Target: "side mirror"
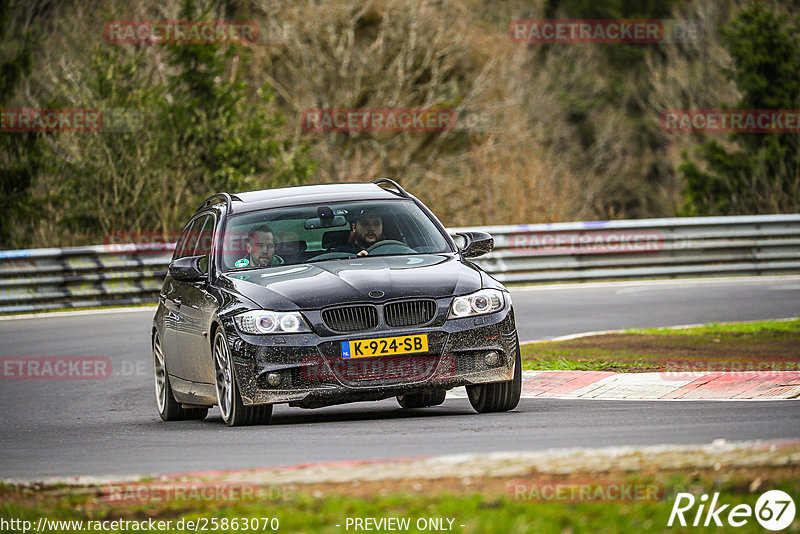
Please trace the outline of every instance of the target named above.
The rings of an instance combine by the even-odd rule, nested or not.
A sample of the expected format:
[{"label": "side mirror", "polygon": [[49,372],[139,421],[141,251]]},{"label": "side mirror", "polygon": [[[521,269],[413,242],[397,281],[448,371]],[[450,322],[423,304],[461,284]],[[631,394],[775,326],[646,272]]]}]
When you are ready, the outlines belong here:
[{"label": "side mirror", "polygon": [[481,256],[488,253],[493,249],[494,243],[494,239],[490,234],[483,232],[462,232],[455,235],[462,237],[464,241],[464,245],[460,249],[463,256],[469,258]]},{"label": "side mirror", "polygon": [[176,281],[189,282],[195,282],[207,280],[209,275],[200,267],[200,262],[206,258],[206,256],[191,256],[174,260],[170,265],[168,271],[169,275]]}]

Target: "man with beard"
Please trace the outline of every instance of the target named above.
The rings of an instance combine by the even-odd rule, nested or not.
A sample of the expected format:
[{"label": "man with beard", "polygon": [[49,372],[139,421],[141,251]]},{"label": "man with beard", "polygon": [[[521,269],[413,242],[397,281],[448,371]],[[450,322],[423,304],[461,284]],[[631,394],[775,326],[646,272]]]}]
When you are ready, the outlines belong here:
[{"label": "man with beard", "polygon": [[250,268],[271,266],[284,264],[284,260],[279,256],[274,254],[275,249],[274,232],[268,225],[261,225],[249,231],[245,244],[245,249],[248,254],[245,258],[240,259],[235,262],[235,267],[246,267]]},{"label": "man with beard", "polygon": [[336,252],[347,252],[355,254],[359,256],[363,256],[368,254],[366,249],[378,242],[386,239],[383,233],[383,226],[382,217],[374,211],[369,209],[365,209],[360,212],[355,220],[352,224],[353,240],[336,248]]}]

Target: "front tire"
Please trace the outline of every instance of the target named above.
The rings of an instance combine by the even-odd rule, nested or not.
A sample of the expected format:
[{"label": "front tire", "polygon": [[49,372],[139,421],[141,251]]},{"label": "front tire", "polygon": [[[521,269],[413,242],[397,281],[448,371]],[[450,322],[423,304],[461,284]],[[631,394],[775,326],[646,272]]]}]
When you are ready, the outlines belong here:
[{"label": "front tire", "polygon": [[471,385],[466,386],[468,397],[473,408],[479,413],[501,412],[513,410],[518,405],[521,394],[521,364],[520,347],[517,339],[513,380],[494,383]]},{"label": "front tire", "polygon": [[159,335],[155,334],[153,338],[153,346],[154,372],[155,388],[157,407],[161,419],[165,421],[194,420],[203,420],[207,417],[208,408],[184,408],[175,399],[171,387]]},{"label": "front tire", "polygon": [[446,391],[445,389],[421,393],[405,394],[397,396],[397,400],[400,406],[405,409],[418,408],[441,405],[444,401],[446,396]]},{"label": "front tire", "polygon": [[222,328],[218,328],[215,334],[213,349],[215,372],[215,383],[218,401],[223,420],[228,427],[267,424],[271,417],[273,409],[271,404],[263,405],[245,406],[242,401],[235,375],[226,337]]}]

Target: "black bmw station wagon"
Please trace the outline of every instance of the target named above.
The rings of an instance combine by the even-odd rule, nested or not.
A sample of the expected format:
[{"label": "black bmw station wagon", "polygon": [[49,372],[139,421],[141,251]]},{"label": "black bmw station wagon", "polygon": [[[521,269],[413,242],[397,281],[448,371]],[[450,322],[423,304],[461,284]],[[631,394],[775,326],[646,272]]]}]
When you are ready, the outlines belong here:
[{"label": "black bmw station wagon", "polygon": [[213,196],[201,204],[183,231],[164,281],[151,331],[157,406],[162,420],[205,419],[209,408],[218,404],[224,421],[230,426],[268,423],[276,402],[307,408],[396,397],[402,408],[419,408],[443,404],[448,389],[465,385],[470,403],[477,412],[509,411],[517,406],[521,390],[521,365],[512,302],[506,288],[468,260],[492,250],[493,237],[480,231],[458,234],[457,243],[425,205],[392,180],[382,178],[370,183],[348,183],[292,187]]}]

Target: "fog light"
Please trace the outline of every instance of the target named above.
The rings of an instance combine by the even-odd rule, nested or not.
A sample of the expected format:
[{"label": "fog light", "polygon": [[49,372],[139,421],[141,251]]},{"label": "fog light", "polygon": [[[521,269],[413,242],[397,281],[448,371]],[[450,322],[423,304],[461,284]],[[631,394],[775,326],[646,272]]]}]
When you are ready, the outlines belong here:
[{"label": "fog light", "polygon": [[266,380],[269,386],[275,387],[279,385],[282,381],[282,375],[277,372],[271,372],[267,374]]},{"label": "fog light", "polygon": [[487,366],[494,366],[498,364],[500,360],[500,355],[495,351],[491,351],[486,353],[484,357],[484,361]]}]

